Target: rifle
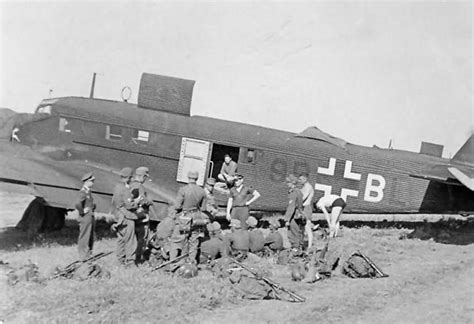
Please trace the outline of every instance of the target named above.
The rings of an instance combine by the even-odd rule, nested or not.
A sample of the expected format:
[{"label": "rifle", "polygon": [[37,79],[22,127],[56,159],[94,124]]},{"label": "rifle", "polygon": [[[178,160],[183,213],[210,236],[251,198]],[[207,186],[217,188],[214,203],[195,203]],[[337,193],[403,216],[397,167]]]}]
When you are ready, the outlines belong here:
[{"label": "rifle", "polygon": [[166,266],[174,263],[183,259],[189,255],[190,253],[188,252],[184,254],[181,255],[181,256],[174,258],[176,259],[170,260],[162,264],[157,266],[150,271],[153,271],[158,270]]},{"label": "rifle", "polygon": [[362,254],[358,249],[356,253],[366,261],[376,272],[380,277],[385,278],[383,277],[388,277],[389,275],[384,273],[373,261],[363,254]]},{"label": "rifle", "polygon": [[[236,260],[232,258],[230,258],[230,260],[242,268],[254,275],[257,280],[261,280],[270,286],[274,291],[279,290],[289,295],[291,298],[290,302],[305,302],[306,298],[298,295],[295,293],[281,286],[281,285],[274,281],[268,278],[261,276],[258,275],[257,272],[248,267]],[[277,293],[276,295],[279,297]]]},{"label": "rifle", "polygon": [[100,259],[113,253],[113,251],[108,251],[110,252],[101,252],[88,258],[84,260],[79,260],[72,263],[68,265],[62,270],[56,273],[48,279],[50,280],[61,277],[68,277],[82,265],[87,263],[91,263],[96,261]]}]

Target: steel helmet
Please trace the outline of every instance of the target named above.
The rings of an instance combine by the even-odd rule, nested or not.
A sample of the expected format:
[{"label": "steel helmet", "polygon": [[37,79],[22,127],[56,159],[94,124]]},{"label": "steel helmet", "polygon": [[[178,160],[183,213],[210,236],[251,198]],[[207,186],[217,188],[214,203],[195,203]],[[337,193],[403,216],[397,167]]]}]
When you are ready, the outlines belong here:
[{"label": "steel helmet", "polygon": [[181,265],[177,272],[177,273],[180,277],[187,278],[191,278],[197,276],[198,272],[198,269],[196,265],[189,263],[183,263],[185,264]]},{"label": "steel helmet", "polygon": [[304,279],[306,274],[306,271],[303,264],[299,263],[294,265],[291,267],[291,274],[292,280],[296,281],[300,281]]}]

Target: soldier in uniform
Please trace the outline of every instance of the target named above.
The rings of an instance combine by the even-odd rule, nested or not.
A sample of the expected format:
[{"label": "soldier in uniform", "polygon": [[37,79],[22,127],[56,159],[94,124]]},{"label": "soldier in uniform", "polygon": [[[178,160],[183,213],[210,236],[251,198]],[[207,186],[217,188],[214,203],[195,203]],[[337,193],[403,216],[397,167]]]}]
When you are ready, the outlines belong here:
[{"label": "soldier in uniform", "polygon": [[149,233],[149,210],[153,203],[152,199],[148,198],[147,193],[143,185],[149,177],[149,169],[146,167],[140,167],[136,169],[134,178],[130,185],[133,199],[138,203],[138,207],[136,213],[141,217],[135,221],[135,231],[137,239],[137,250],[136,254],[137,262],[140,263],[144,261],[144,253],[148,243]]},{"label": "soldier in uniform", "polygon": [[305,218],[303,212],[303,197],[301,191],[297,188],[297,184],[298,180],[294,175],[289,175],[286,179],[287,184],[289,189],[289,203],[285,215],[285,219],[288,219],[288,223],[289,229],[288,236],[291,246],[294,250],[301,251],[303,246],[304,234]]},{"label": "soldier in uniform", "polygon": [[249,233],[250,245],[250,252],[257,254],[261,254],[261,252],[263,252],[265,240],[263,234],[261,230],[256,228],[256,227],[258,223],[257,219],[252,216],[250,216],[247,220],[248,229]]},{"label": "soldier in uniform", "polygon": [[276,220],[271,220],[270,223],[270,227],[269,225],[270,232],[268,236],[266,237],[265,242],[265,247],[267,248],[273,253],[283,250],[283,238],[281,234],[279,233],[278,229],[280,225],[278,221]]},{"label": "soldier in uniform", "polygon": [[[204,236],[205,225],[209,222],[209,218],[201,211],[206,211],[206,194],[204,190],[196,184],[199,174],[195,171],[188,171],[188,177],[189,183],[179,189],[175,206],[176,211],[182,214],[178,215],[180,226],[180,234],[185,234],[185,239],[184,243],[189,251],[189,257],[192,263],[196,263],[198,260],[196,259],[199,245],[199,238]],[[183,250],[187,248],[184,245]]]},{"label": "soldier in uniform", "polygon": [[137,240],[135,232],[135,221],[139,219],[139,215],[136,213],[138,206],[137,200],[132,199],[130,184],[132,176],[132,169],[128,167],[121,169],[120,173],[121,183],[117,184],[114,190],[112,201],[115,208],[116,223],[112,227],[117,233],[117,256],[120,263],[128,266],[136,264],[136,258]]},{"label": "soldier in uniform", "polygon": [[[248,226],[246,222],[249,217],[249,205],[255,201],[260,197],[260,193],[256,190],[251,187],[243,186],[244,179],[243,175],[237,174],[235,182],[235,186],[231,188],[230,193],[228,200],[227,207],[227,218],[230,222],[231,219],[238,219],[245,230]],[[249,200],[248,197],[251,195],[252,196]]]},{"label": "soldier in uniform", "polygon": [[205,190],[207,200],[206,209],[206,213],[210,218],[211,220],[217,215],[218,211],[218,207],[216,203],[215,198],[213,194],[214,186],[216,184],[216,180],[213,178],[208,178],[206,182],[204,190]]},{"label": "soldier in uniform", "polygon": [[213,260],[217,258],[223,257],[227,255],[227,250],[226,243],[223,238],[220,224],[218,222],[215,222],[207,224],[207,228],[210,238],[209,240],[202,242],[200,249],[200,263],[206,263]]},{"label": "soldier in uniform", "polygon": [[312,212],[313,214],[312,206],[312,202],[314,194],[314,189],[308,181],[308,173],[303,173],[299,176],[298,181],[303,198],[303,210],[305,217],[305,231],[307,235],[308,239],[308,243],[307,250],[311,249],[313,240],[313,235]]},{"label": "soldier in uniform", "polygon": [[236,219],[232,219],[230,223],[231,231],[233,231],[225,236],[226,244],[229,249],[229,254],[234,257],[246,257],[249,251],[250,247],[250,236],[247,230],[242,229],[240,220]]},{"label": "soldier in uniform", "polygon": [[75,205],[75,207],[78,211],[79,217],[79,227],[78,248],[80,259],[86,259],[91,256],[94,242],[94,230],[95,224],[94,213],[96,205],[95,205],[91,190],[94,184],[95,179],[92,173],[87,173],[81,178],[83,185],[79,192]]}]

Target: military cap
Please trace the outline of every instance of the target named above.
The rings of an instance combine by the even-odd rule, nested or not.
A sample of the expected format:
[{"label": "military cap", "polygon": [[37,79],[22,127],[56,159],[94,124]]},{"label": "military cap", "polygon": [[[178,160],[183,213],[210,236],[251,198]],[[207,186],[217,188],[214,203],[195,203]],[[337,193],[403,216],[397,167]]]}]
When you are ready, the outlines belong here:
[{"label": "military cap", "polygon": [[149,173],[149,168],[145,167],[142,166],[142,167],[137,168],[135,172],[136,175],[147,175],[148,177]]},{"label": "military cap", "polygon": [[217,181],[213,178],[208,178],[206,182],[208,185],[214,186],[216,182]]},{"label": "military cap", "polygon": [[285,178],[287,179],[285,179],[287,183],[291,183],[296,184],[298,182],[298,178],[295,175],[291,174],[287,177]]},{"label": "military cap", "polygon": [[85,174],[84,174],[81,179],[84,182],[90,180],[94,180],[95,178],[93,174],[91,173],[93,172],[89,172]]},{"label": "military cap", "polygon": [[235,176],[235,178],[239,179],[243,179],[245,177],[241,174],[236,173]]},{"label": "military cap", "polygon": [[123,168],[120,172],[120,176],[123,177],[123,178],[132,176],[132,169],[130,167],[127,167]]},{"label": "military cap", "polygon": [[199,173],[196,171],[189,171],[187,175],[189,179],[198,179],[199,177]]},{"label": "military cap", "polygon": [[233,227],[237,229],[241,228],[241,224],[240,220],[236,219],[231,219],[230,226],[231,227]]},{"label": "military cap", "polygon": [[251,216],[246,220],[246,224],[250,227],[256,227],[258,222],[257,219],[252,216]]}]

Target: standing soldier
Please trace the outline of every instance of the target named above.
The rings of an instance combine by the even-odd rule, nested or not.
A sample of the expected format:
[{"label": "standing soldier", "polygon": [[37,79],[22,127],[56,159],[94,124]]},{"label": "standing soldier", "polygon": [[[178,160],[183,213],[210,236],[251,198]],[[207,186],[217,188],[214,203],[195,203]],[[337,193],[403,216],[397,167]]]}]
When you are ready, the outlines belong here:
[{"label": "standing soldier", "polygon": [[312,202],[314,194],[314,189],[308,181],[308,173],[302,173],[299,177],[299,181],[301,188],[301,192],[303,196],[303,209],[306,221],[305,229],[308,239],[308,245],[307,249],[309,250],[312,246],[313,240],[313,235],[312,212],[313,214],[312,206]]},{"label": "standing soldier", "polygon": [[[326,195],[319,200],[316,205],[324,214],[326,218],[328,225],[329,231],[330,229],[329,237],[337,237],[339,229],[340,217],[343,211],[346,206],[345,200],[341,197],[337,195],[330,194]],[[331,214],[329,216],[328,208]]]},{"label": "standing soldier", "polygon": [[214,186],[216,184],[216,180],[213,178],[208,178],[206,182],[204,190],[205,190],[207,202],[206,205],[206,213],[213,221],[213,218],[217,215],[218,211],[218,207],[216,203],[215,198],[213,194]]},{"label": "standing soldier", "polygon": [[137,214],[140,218],[135,221],[135,231],[137,239],[137,251],[136,255],[137,261],[139,263],[144,262],[143,255],[147,246],[149,234],[149,210],[153,202],[148,196],[143,184],[149,177],[149,169],[146,167],[138,167],[135,172],[135,177],[131,184],[132,197],[138,202]]},{"label": "standing soldier", "polygon": [[199,173],[195,171],[188,171],[188,177],[189,183],[179,189],[175,208],[177,212],[181,212],[181,215],[178,216],[180,225],[181,226],[180,231],[185,234],[185,245],[188,244],[189,257],[192,263],[197,263],[196,259],[198,250],[199,241],[199,237],[204,237],[204,233],[206,225],[209,221],[209,217],[200,211],[206,211],[206,194],[204,190],[195,183],[199,177]]},{"label": "standing soldier", "polygon": [[75,207],[78,211],[79,217],[79,227],[78,248],[80,259],[86,259],[91,256],[94,242],[94,228],[95,226],[94,213],[96,206],[92,195],[91,188],[93,187],[95,179],[92,173],[86,173],[82,178],[83,185],[79,192]]},{"label": "standing soldier", "polygon": [[289,231],[288,236],[291,246],[294,250],[298,252],[302,250],[304,235],[304,230],[305,218],[303,212],[303,197],[301,191],[296,187],[298,180],[294,175],[289,175],[286,179],[287,184],[289,189],[289,203],[285,215],[285,219],[288,219]]},{"label": "standing soldier", "polygon": [[136,213],[138,206],[137,202],[132,199],[130,184],[132,173],[132,168],[127,167],[120,170],[121,183],[117,184],[114,190],[114,194],[112,200],[115,210],[116,223],[112,227],[117,233],[117,256],[120,263],[127,266],[134,265],[136,261],[137,238],[135,232],[135,221],[139,218]]},{"label": "standing soldier", "polygon": [[[230,195],[228,199],[227,208],[227,220],[236,219],[240,221],[242,228],[246,230],[248,226],[246,222],[249,217],[249,205],[260,197],[260,193],[256,190],[251,187],[244,186],[243,183],[244,179],[243,175],[237,174],[234,187],[232,187],[230,191]],[[253,196],[249,200],[248,198],[249,194]]]}]

